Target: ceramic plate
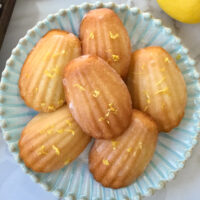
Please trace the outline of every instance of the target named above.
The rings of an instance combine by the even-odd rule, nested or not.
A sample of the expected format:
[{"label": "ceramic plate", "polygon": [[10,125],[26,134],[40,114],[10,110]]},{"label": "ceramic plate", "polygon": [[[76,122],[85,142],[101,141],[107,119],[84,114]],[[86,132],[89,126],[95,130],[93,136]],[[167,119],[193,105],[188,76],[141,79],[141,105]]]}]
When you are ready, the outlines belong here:
[{"label": "ceramic plate", "polygon": [[[136,7],[130,8],[125,5],[117,5],[113,3],[102,3],[98,2],[94,4],[85,3],[79,6],[73,6],[68,9],[61,9],[58,13],[50,15],[45,19],[37,23],[19,42],[7,62],[3,72],[0,87],[0,103],[1,125],[4,137],[8,145],[10,150],[23,169],[27,173],[44,188],[52,192],[58,197],[65,199],[79,199],[102,200],[109,199],[116,200],[127,199],[136,200],[144,196],[150,196],[155,190],[163,188],[166,182],[172,180],[179,169],[183,168],[185,162],[190,155],[192,149],[197,142],[197,138],[199,130],[200,113],[200,86],[198,81],[199,75],[195,68],[195,63],[188,55],[188,50],[180,44],[180,39],[171,34],[171,29],[162,26],[161,21],[157,19],[153,19],[150,13],[143,13]],[[72,32],[78,36],[80,23],[83,17],[89,10],[102,7],[106,7],[115,11],[121,19],[128,31],[132,44],[132,49],[135,50],[146,46],[159,45],[166,49],[176,61],[183,75],[187,85],[188,99],[184,117],[180,125],[168,134],[162,133],[159,135],[159,139],[154,157],[145,171],[133,184],[128,187],[115,190],[103,187],[93,179],[92,175],[89,173],[87,161],[89,146],[74,162],[62,169],[53,173],[44,174],[36,173],[27,168],[19,158],[18,142],[22,130],[29,120],[37,113],[26,106],[21,98],[19,94],[18,81],[21,68],[28,54],[41,37],[51,29],[62,29]]]}]

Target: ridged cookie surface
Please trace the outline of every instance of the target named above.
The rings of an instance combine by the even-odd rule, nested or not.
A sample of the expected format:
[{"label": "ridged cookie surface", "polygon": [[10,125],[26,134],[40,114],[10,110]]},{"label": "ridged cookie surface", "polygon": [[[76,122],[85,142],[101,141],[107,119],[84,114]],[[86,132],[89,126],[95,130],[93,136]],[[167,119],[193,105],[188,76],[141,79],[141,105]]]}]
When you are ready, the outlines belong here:
[{"label": "ridged cookie surface", "polygon": [[132,115],[132,120],[130,125],[128,129],[119,137],[113,140],[96,140],[90,152],[89,157],[89,168],[95,179],[99,182],[105,187],[118,188],[124,187],[132,183],[137,177],[141,175],[152,158],[154,153],[157,142],[158,134],[157,126],[155,122],[148,116],[137,110],[133,110]]},{"label": "ridged cookie surface", "polygon": [[79,126],[72,117],[67,106],[64,106],[56,111],[51,113],[41,113],[35,116],[26,126],[23,131],[19,142],[20,156],[26,165],[28,167],[37,172],[49,172],[60,169],[71,162],[79,156],[79,155],[85,148],[90,141],[90,137],[83,133]]},{"label": "ridged cookie surface", "polygon": [[35,110],[42,112],[51,112],[62,106],[65,102],[62,81],[64,67],[74,58],[78,57],[81,53],[81,49],[80,42],[76,36],[71,33],[65,31],[57,30],[50,31],[41,39],[39,41],[30,53],[27,58],[22,68],[20,76],[19,83],[20,94],[23,99],[27,105]]},{"label": "ridged cookie surface", "polygon": [[65,68],[64,81],[63,81],[66,93],[66,99],[69,105],[70,110],[74,118],[81,127],[85,133],[93,137],[98,138],[111,138],[121,135],[128,126],[130,122],[132,110],[131,109],[132,104],[130,95],[128,91],[127,87],[121,78],[114,69],[111,68],[108,63],[99,57],[90,55],[86,55],[75,59],[69,63],[67,67]]},{"label": "ridged cookie surface", "polygon": [[123,77],[125,77],[128,71],[128,68],[130,64],[131,52],[131,45],[129,37],[127,32],[120,19],[112,10],[105,8],[97,9],[88,12],[84,17],[80,27],[80,37],[82,45],[82,50],[83,54],[87,54],[96,55],[102,58],[106,61]]},{"label": "ridged cookie surface", "polygon": [[135,51],[132,55],[132,59],[129,71],[127,78],[127,84],[132,97],[133,107],[142,111],[149,114],[155,120],[159,127],[159,131],[163,131],[168,132],[179,124],[184,114],[184,110],[186,103],[186,87],[183,76],[180,71],[172,57],[163,49],[160,47],[149,47]]}]

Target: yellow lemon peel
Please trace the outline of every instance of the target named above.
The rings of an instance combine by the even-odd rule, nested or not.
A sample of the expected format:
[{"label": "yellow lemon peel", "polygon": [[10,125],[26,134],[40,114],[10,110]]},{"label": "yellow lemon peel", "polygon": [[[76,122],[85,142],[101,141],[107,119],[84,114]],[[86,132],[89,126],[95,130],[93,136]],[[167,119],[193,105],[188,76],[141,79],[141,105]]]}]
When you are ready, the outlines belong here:
[{"label": "yellow lemon peel", "polygon": [[60,129],[56,130],[57,133],[60,134],[64,133],[64,129]]},{"label": "yellow lemon peel", "polygon": [[66,159],[66,162],[65,160],[64,165],[68,165],[69,164],[71,160],[70,159]]},{"label": "yellow lemon peel", "polygon": [[90,39],[94,39],[94,33],[92,32],[90,32],[89,37]]},{"label": "yellow lemon peel", "polygon": [[155,93],[155,95],[162,94],[168,94],[169,96],[169,90],[167,86],[166,88],[159,90]]},{"label": "yellow lemon peel", "polygon": [[85,88],[81,85],[77,83],[72,86],[79,88],[81,91],[85,91]]},{"label": "yellow lemon peel", "polygon": [[164,109],[165,111],[166,106],[165,102],[164,104],[163,102],[161,107],[163,111]]},{"label": "yellow lemon peel", "polygon": [[61,99],[59,100],[58,101],[58,105],[61,105],[65,102],[63,101],[65,100]]},{"label": "yellow lemon peel", "polygon": [[163,72],[167,69],[164,67],[163,67],[159,70],[162,72]]},{"label": "yellow lemon peel", "polygon": [[169,63],[169,58],[167,57],[163,60],[168,63]]},{"label": "yellow lemon peel", "polygon": [[43,107],[47,104],[44,102],[43,101],[40,105],[42,106],[40,107]]},{"label": "yellow lemon peel", "polygon": [[143,143],[141,142],[139,142],[138,147],[140,150],[143,148]]},{"label": "yellow lemon peel", "polygon": [[109,30],[109,34],[110,38],[114,40],[118,38],[119,36],[119,34],[118,33],[114,34],[110,31]]},{"label": "yellow lemon peel", "polygon": [[112,57],[113,61],[115,62],[119,61],[120,57],[119,59],[119,55],[117,55],[113,54]]},{"label": "yellow lemon peel", "polygon": [[125,150],[129,153],[132,151],[132,148],[130,147]]},{"label": "yellow lemon peel", "polygon": [[46,155],[47,153],[45,150],[45,145],[42,145],[39,150],[38,153],[38,155]]},{"label": "yellow lemon peel", "polygon": [[36,87],[34,91],[36,94],[38,92],[38,88]]},{"label": "yellow lemon peel", "polygon": [[94,90],[93,94],[91,95],[96,98],[100,95],[100,91],[98,90]]},{"label": "yellow lemon peel", "polygon": [[102,161],[104,165],[108,166],[109,165],[109,161],[106,159],[105,159]]},{"label": "yellow lemon peel", "polygon": [[115,140],[111,141],[113,150],[116,150],[117,147],[119,142],[117,141],[113,141]]},{"label": "yellow lemon peel", "polygon": [[70,120],[65,120],[65,121],[68,126],[72,126],[72,124]]},{"label": "yellow lemon peel", "polygon": [[48,106],[48,108],[49,111],[54,111],[55,109],[56,108],[52,105]]},{"label": "yellow lemon peel", "polygon": [[160,85],[166,78],[167,77],[163,77],[163,78],[159,80],[156,84],[156,86]]},{"label": "yellow lemon peel", "polygon": [[105,118],[104,117],[100,117],[98,120],[99,122],[100,120],[100,122],[105,120]]},{"label": "yellow lemon peel", "polygon": [[148,110],[146,109],[148,109],[151,102],[150,96],[146,90],[145,94],[146,100],[147,105],[145,106],[143,110],[144,112]]},{"label": "yellow lemon peel", "polygon": [[70,133],[74,136],[75,135],[75,131],[71,129],[67,130],[66,131]]},{"label": "yellow lemon peel", "polygon": [[177,54],[176,57],[176,59],[177,61],[181,59],[181,54]]},{"label": "yellow lemon peel", "polygon": [[60,151],[59,148],[54,145],[52,145],[52,149],[54,150],[57,155],[60,155]]}]

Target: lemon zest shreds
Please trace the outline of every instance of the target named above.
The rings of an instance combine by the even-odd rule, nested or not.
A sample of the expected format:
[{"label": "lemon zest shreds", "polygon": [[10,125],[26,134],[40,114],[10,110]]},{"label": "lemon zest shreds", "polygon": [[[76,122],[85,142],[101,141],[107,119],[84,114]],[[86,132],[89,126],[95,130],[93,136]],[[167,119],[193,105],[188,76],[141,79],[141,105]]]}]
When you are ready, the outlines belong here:
[{"label": "lemon zest shreds", "polygon": [[145,92],[145,93],[147,104],[150,104],[151,100],[150,101],[150,97],[148,93],[149,92]]},{"label": "lemon zest shreds", "polygon": [[113,150],[116,150],[117,147],[119,142],[117,141],[113,141],[115,140],[111,141],[112,142],[112,146]]},{"label": "lemon zest shreds", "polygon": [[57,133],[60,134],[64,133],[64,129],[60,129],[56,130]]},{"label": "lemon zest shreds", "polygon": [[160,94],[168,94],[169,96],[169,90],[167,86],[166,88],[159,90],[155,93],[155,95]]},{"label": "lemon zest shreds", "polygon": [[162,72],[163,72],[167,69],[164,67],[163,67],[159,70]]},{"label": "lemon zest shreds", "polygon": [[92,39],[94,39],[94,33],[92,32],[90,32],[89,38]]},{"label": "lemon zest shreds", "polygon": [[110,31],[109,32],[110,38],[114,40],[118,38],[119,36],[119,34],[118,33],[114,34]]},{"label": "lemon zest shreds", "polygon": [[163,111],[166,107],[166,104],[164,102],[162,105],[162,109]]},{"label": "lemon zest shreds", "polygon": [[91,95],[96,98],[100,95],[100,91],[98,90],[94,90],[93,94]]},{"label": "lemon zest shreds", "polygon": [[115,62],[119,61],[120,57],[119,59],[119,55],[117,55],[113,54],[112,57],[113,61]]},{"label": "lemon zest shreds", "polygon": [[70,159],[66,159],[66,162],[65,160],[64,165],[68,165],[69,164],[71,160]]},{"label": "lemon zest shreds", "polygon": [[109,165],[109,161],[105,159],[102,161],[104,165],[108,166]]},{"label": "lemon zest shreds", "polygon": [[55,109],[56,108],[52,105],[48,106],[48,108],[49,111],[54,111]]},{"label": "lemon zest shreds", "polygon": [[144,109],[143,110],[144,112],[148,110],[149,106],[150,105],[146,105]]},{"label": "lemon zest shreds", "polygon": [[67,120],[65,121],[68,126],[72,126],[72,124],[70,120]]},{"label": "lemon zest shreds", "polygon": [[65,102],[63,101],[65,100],[61,99],[59,100],[58,101],[58,105],[61,105]]},{"label": "lemon zest shreds", "polygon": [[164,77],[156,83],[156,86],[160,85],[166,78],[167,77]]},{"label": "lemon zest shreds", "polygon": [[79,88],[81,91],[85,91],[85,88],[81,85],[77,83],[72,86]]},{"label": "lemon zest shreds", "polygon": [[47,153],[45,150],[45,145],[42,145],[39,150],[38,153],[38,155],[46,155]]},{"label": "lemon zest shreds", "polygon": [[167,57],[163,60],[168,63],[169,63],[169,58]]},{"label": "lemon zest shreds", "polygon": [[54,150],[57,155],[60,155],[60,151],[59,148],[54,145],[52,145],[53,150]]},{"label": "lemon zest shreds", "polygon": [[176,59],[177,61],[181,59],[181,54],[177,54]]},{"label": "lemon zest shreds", "polygon": [[67,130],[66,131],[70,133],[74,136],[75,135],[75,131],[71,129]]},{"label": "lemon zest shreds", "polygon": [[125,150],[129,153],[132,151],[132,148],[130,147]]},{"label": "lemon zest shreds", "polygon": [[140,150],[143,148],[143,143],[141,142],[139,142],[138,147]]},{"label": "lemon zest shreds", "polygon": [[36,86],[35,91],[36,94],[38,92],[38,88]]},{"label": "lemon zest shreds", "polygon": [[104,117],[100,117],[98,120],[99,122],[100,120],[100,122],[105,120],[105,118]]}]

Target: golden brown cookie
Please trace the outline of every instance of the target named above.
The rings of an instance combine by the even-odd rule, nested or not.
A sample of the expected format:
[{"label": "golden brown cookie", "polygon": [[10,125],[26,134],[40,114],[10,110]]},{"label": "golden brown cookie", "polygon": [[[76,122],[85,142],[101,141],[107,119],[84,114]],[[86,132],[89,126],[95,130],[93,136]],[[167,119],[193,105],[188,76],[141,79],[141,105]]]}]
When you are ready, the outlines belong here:
[{"label": "golden brown cookie", "polygon": [[132,105],[131,98],[126,85],[116,71],[109,66],[109,64],[99,57],[90,55],[86,55],[75,59],[71,61],[65,69],[64,80],[63,82],[65,87],[66,99],[69,105],[70,110],[74,118],[83,130],[84,132],[93,137],[98,138],[104,138],[106,139],[115,137],[121,135],[128,126],[130,122],[132,110],[131,109]]},{"label": "golden brown cookie", "polygon": [[51,172],[59,169],[63,167],[71,162],[79,156],[79,155],[85,148],[90,141],[90,137],[85,134],[80,128],[71,115],[67,106],[63,106],[54,112],[50,113],[41,113],[35,116],[26,126],[23,131],[19,142],[20,156],[26,165],[28,167],[37,172]]},{"label": "golden brown cookie", "polygon": [[105,8],[97,9],[91,11],[86,14],[81,23],[80,30],[80,37],[82,44],[82,50],[83,54],[87,54],[96,55],[102,58],[106,61],[123,77],[125,77],[128,71],[128,68],[130,64],[131,52],[131,43],[127,31],[124,26],[120,19],[112,10]]},{"label": "golden brown cookie", "polygon": [[187,97],[186,87],[183,76],[180,71],[172,57],[161,47],[148,47],[143,49],[138,50],[133,53],[130,67],[129,72],[127,78],[127,84],[132,97],[133,107],[142,111],[150,115],[156,122],[159,128],[159,131],[163,131],[168,132],[179,124],[184,114],[184,110],[186,103],[186,95]]},{"label": "golden brown cookie", "polygon": [[119,188],[124,187],[132,183],[138,177],[142,174],[150,161],[154,153],[157,142],[158,134],[157,125],[150,117],[143,113],[137,110],[133,110],[132,115],[132,119],[131,123],[129,127],[123,134],[115,139],[111,140],[104,140],[100,139],[96,140],[90,152],[89,157],[89,168],[95,179],[103,185],[103,186],[113,188]]},{"label": "golden brown cookie", "polygon": [[20,95],[24,100],[27,105],[35,110],[43,112],[51,112],[62,106],[65,102],[62,81],[64,67],[74,58],[80,56],[81,52],[81,48],[79,39],[74,35],[65,31],[57,30],[50,31],[41,39],[39,41],[30,53],[26,59],[21,71],[19,82]]}]

